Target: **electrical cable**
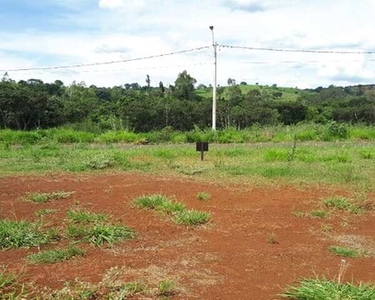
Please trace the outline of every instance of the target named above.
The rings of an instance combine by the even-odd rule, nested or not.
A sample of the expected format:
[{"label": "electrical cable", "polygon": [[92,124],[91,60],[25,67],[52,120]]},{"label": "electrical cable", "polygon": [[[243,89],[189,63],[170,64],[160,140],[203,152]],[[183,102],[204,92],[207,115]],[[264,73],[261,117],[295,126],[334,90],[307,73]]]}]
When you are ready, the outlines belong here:
[{"label": "electrical cable", "polygon": [[115,64],[136,61],[145,60],[162,57],[166,56],[170,56],[179,54],[183,54],[195,51],[201,51],[201,50],[210,48],[210,46],[203,46],[201,47],[193,48],[191,49],[178,51],[167,53],[142,57],[128,59],[111,61],[104,62],[86,63],[88,64],[81,63],[83,64],[67,65],[57,66],[45,67],[23,68],[3,70],[0,70],[0,72],[14,72],[25,71],[46,70],[69,69],[87,67],[105,65]]},{"label": "electrical cable", "polygon": [[375,54],[375,51],[348,51],[326,50],[318,50],[296,49],[282,49],[274,48],[252,47],[243,46],[223,45],[219,45],[219,47],[226,48],[236,49],[240,49],[256,51],[267,51],[280,52],[301,53],[305,53],[326,54]]}]

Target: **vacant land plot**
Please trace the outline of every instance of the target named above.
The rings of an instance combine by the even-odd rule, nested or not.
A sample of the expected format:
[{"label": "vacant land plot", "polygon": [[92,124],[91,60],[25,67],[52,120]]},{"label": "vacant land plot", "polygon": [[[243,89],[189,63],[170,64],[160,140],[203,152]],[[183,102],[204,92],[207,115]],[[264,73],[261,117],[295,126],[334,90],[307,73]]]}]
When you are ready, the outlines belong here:
[{"label": "vacant land plot", "polygon": [[[177,149],[165,146],[158,149],[148,148],[124,149],[109,147],[93,148],[89,145],[69,148],[50,146],[2,150],[2,176],[0,180],[0,290],[4,295],[14,293],[30,299],[37,296],[47,299],[215,299],[280,299],[282,294],[293,299],[316,299],[312,298],[297,298],[296,291],[290,288],[304,278],[328,278],[328,289],[349,281],[354,285],[364,282],[374,284],[375,273],[374,198],[372,151],[369,145],[359,147],[353,144],[331,145],[304,146],[294,149],[288,145],[272,146],[236,146],[232,148],[219,147],[210,152],[205,162],[199,162],[199,157],[185,145]],[[361,293],[361,299],[373,299],[374,292],[365,288]],[[306,281],[304,287],[308,288],[315,281]],[[36,175],[37,170],[52,173]]]}]

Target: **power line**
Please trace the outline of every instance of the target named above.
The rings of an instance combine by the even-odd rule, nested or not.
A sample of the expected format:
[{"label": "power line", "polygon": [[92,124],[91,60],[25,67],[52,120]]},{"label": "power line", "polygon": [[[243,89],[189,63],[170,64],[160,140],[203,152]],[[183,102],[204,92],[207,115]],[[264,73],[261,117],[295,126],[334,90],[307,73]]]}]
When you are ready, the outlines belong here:
[{"label": "power line", "polygon": [[296,49],[286,49],[274,48],[252,47],[242,46],[224,45],[220,45],[220,47],[225,48],[238,49],[242,49],[256,51],[267,51],[280,52],[301,53],[305,53],[326,54],[375,54],[375,51],[347,51],[325,50],[318,50]]},{"label": "power line", "polygon": [[92,69],[80,71],[83,73],[87,73],[104,72],[117,72],[129,70],[143,70],[162,69],[177,68],[195,66],[212,64],[208,62],[201,62],[199,63],[187,64],[163,66],[156,66],[137,68],[131,68],[111,69],[104,69],[106,70],[96,69],[92,70]]},{"label": "power line", "polygon": [[115,64],[136,61],[145,60],[162,57],[166,56],[170,56],[179,54],[183,54],[196,51],[200,51],[204,49],[210,48],[210,46],[203,46],[201,47],[193,48],[191,49],[178,51],[167,53],[142,57],[128,59],[112,61],[103,62],[99,62],[83,64],[67,65],[58,66],[44,67],[24,68],[1,70],[0,71],[1,72],[12,72],[27,71],[46,70],[69,69],[87,67],[105,65]]}]

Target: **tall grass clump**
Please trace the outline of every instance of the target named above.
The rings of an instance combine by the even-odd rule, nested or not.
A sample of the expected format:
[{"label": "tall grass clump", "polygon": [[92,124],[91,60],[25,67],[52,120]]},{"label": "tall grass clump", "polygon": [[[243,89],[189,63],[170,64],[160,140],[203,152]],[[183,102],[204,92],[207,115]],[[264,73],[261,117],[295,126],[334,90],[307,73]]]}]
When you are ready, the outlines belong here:
[{"label": "tall grass clump", "polygon": [[300,282],[298,286],[294,287],[289,287],[285,293],[281,295],[284,298],[295,300],[324,300],[333,299],[337,300],[341,299],[366,300],[370,300],[375,299],[375,286],[361,284],[357,285],[350,283],[341,283],[334,281],[330,281],[324,278],[322,279],[306,279]]},{"label": "tall grass clump", "polygon": [[89,242],[96,246],[100,246],[106,243],[111,244],[121,241],[135,238],[135,234],[132,229],[122,225],[102,224],[98,224],[89,227],[72,224],[68,225],[68,236],[75,239],[84,241],[85,242]]},{"label": "tall grass clump", "polygon": [[41,229],[41,223],[32,223],[25,221],[13,221],[5,219],[0,221],[0,249],[6,249],[26,247],[35,247],[49,242],[53,239],[57,237],[56,231],[52,229],[47,231]]},{"label": "tall grass clump", "polygon": [[186,225],[191,226],[199,225],[207,223],[210,219],[210,214],[203,212],[195,210],[190,210],[186,209],[185,205],[176,201],[173,201],[167,197],[159,194],[153,195],[147,195],[141,196],[133,200],[133,206],[144,209],[154,210],[165,214],[171,216],[173,221],[178,224],[182,224]]}]

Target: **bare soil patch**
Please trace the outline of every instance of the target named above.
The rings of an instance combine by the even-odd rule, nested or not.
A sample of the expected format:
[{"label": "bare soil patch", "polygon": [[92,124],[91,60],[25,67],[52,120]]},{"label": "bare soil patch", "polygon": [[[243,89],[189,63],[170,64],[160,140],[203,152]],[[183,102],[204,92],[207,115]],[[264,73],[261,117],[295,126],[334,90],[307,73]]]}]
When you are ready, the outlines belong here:
[{"label": "bare soil patch", "polygon": [[[303,190],[287,187],[269,188],[265,189],[246,186],[220,186],[170,178],[163,178],[137,174],[100,175],[56,175],[36,177],[25,176],[0,178],[0,218],[16,220],[37,220],[35,212],[42,209],[58,210],[43,217],[47,227],[64,225],[67,210],[74,205],[99,213],[110,214],[113,219],[134,229],[137,234],[135,240],[125,241],[110,247],[96,247],[86,244],[81,245],[87,252],[85,257],[50,265],[33,265],[26,262],[25,257],[39,249],[0,250],[0,265],[6,266],[9,271],[22,274],[22,281],[34,282],[36,287],[62,288],[65,282],[77,280],[90,283],[98,283],[110,273],[116,272],[116,280],[126,281],[139,280],[152,283],[165,279],[171,279],[177,282],[178,292],[172,299],[274,299],[288,285],[303,277],[325,276],[331,280],[337,276],[341,258],[329,252],[328,247],[341,241],[347,244],[365,245],[373,251],[375,219],[373,211],[360,216],[340,216],[324,220],[309,217],[299,218],[292,213],[297,210],[310,211],[324,197],[344,193],[325,189],[309,188]],[[166,219],[149,211],[132,208],[131,202],[136,196],[159,193],[174,197],[190,208],[206,211],[212,213],[212,220],[208,225],[192,228],[174,224]],[[374,283],[375,273],[375,260],[372,256],[348,260],[350,265],[345,279]],[[75,191],[70,198],[38,204],[23,201],[21,197],[30,192],[51,192],[56,191]],[[196,200],[197,192],[208,192],[212,197],[207,201]],[[42,246],[40,250],[53,249],[67,242],[63,240],[56,243]],[[328,234],[322,230],[327,224],[333,231]]]}]

